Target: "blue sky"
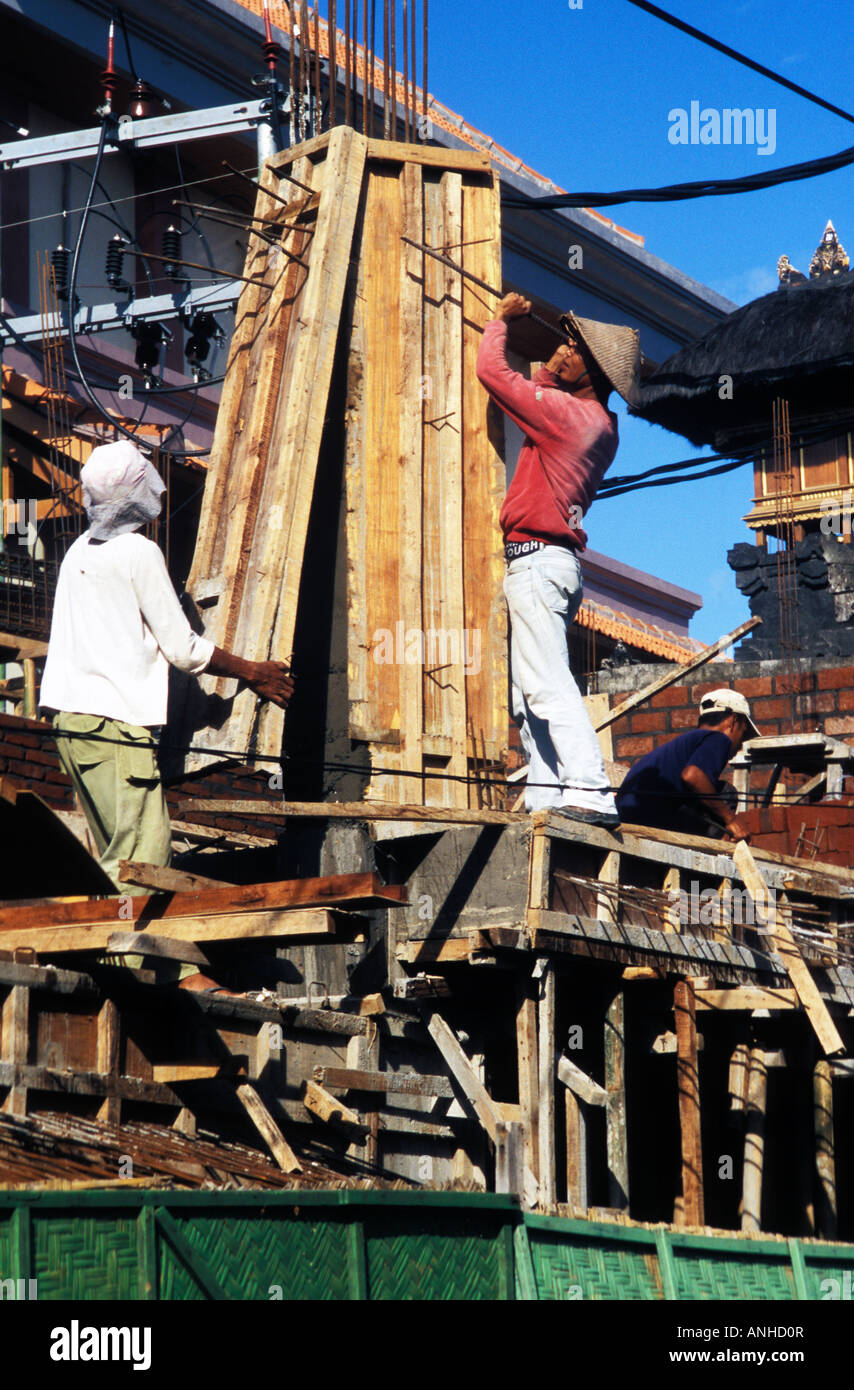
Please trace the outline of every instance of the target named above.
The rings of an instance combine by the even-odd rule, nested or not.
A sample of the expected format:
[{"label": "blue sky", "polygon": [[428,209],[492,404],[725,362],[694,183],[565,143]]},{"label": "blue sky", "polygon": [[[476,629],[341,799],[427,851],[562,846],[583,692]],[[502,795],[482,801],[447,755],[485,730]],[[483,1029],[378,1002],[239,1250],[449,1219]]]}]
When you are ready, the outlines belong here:
[{"label": "blue sky", "polygon": [[[602,190],[661,185],[703,178],[734,178],[829,154],[854,144],[853,126],[629,5],[626,0],[583,0],[582,8],[570,8],[569,0],[430,1],[429,90],[442,101],[565,189]],[[658,205],[628,204],[602,211],[645,238],[648,250],[740,304],[776,287],[776,261],[783,251],[804,273],[829,216],[843,244],[854,256],[853,169],[753,194]],[[752,477],[748,466],[720,479],[640,492],[594,505],[587,522],[591,547],[702,594],[705,604],[692,625],[693,635],[710,642],[749,615],[725,560],[728,546],[751,537],[741,518],[752,503]],[[719,0],[715,5],[659,0],[663,8],[845,109],[851,109],[849,13],[837,0]],[[776,112],[776,150],[763,157],[755,147],[674,145],[668,141],[669,111],[689,107],[693,99],[705,107],[773,108]],[[698,453],[681,437],[626,417],[614,472],[624,473]]]}]

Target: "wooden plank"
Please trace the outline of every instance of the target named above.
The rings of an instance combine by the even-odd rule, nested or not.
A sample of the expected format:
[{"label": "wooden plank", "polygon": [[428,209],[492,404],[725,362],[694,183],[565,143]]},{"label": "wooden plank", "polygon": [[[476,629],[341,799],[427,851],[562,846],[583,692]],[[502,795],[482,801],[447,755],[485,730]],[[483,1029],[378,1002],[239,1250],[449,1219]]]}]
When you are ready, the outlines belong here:
[{"label": "wooden plank", "polygon": [[[121,1073],[122,1024],[119,1009],[113,1000],[109,999],[104,1001],[98,1015],[97,1026],[96,1059],[97,1071],[101,1074],[113,1078]],[[117,1096],[108,1094],[97,1113],[98,1120],[107,1123],[120,1124],[121,1116],[121,1099]],[[168,1078],[159,1078],[155,1076],[153,1080],[168,1080]]]},{"label": "wooden plank", "polygon": [[508,1121],[498,1136],[496,1142],[495,1167],[495,1192],[524,1195],[526,1182],[524,1158],[524,1130],[520,1122]]},{"label": "wooden plank", "polygon": [[[365,141],[354,132],[337,127],[327,142],[325,159],[312,164],[305,151],[295,153],[294,169],[321,194],[314,225],[285,231],[282,250],[264,245],[264,263],[272,278],[272,287],[258,324],[252,324],[249,363],[223,427],[223,448],[237,448],[238,462],[221,469],[220,493],[213,485],[205,501],[209,529],[220,528],[207,548],[209,562],[194,565],[192,581],[223,576],[218,603],[204,610],[206,636],[252,660],[290,657],[307,525],[318,460],[364,164]],[[283,712],[230,681],[202,677],[203,692],[233,699],[228,719],[195,731],[192,743],[215,747],[247,747],[256,731],[259,751],[275,757],[281,748]],[[190,754],[186,769],[193,770],[211,760],[204,755]]]},{"label": "wooden plank", "polygon": [[556,1073],[558,1080],[576,1096],[588,1104],[596,1106],[606,1106],[608,1099],[608,1092],[585,1073],[563,1054],[558,1060]]},{"label": "wooden plank", "polygon": [[540,992],[538,1004],[538,1075],[539,1105],[538,1120],[540,1201],[543,1206],[553,1206],[557,1199],[555,1150],[556,1142],[555,1115],[555,1078],[556,1070],[555,1055],[556,1033],[556,978],[551,963],[546,960],[540,978]]},{"label": "wooden plank", "polygon": [[564,1096],[566,1136],[567,1202],[574,1210],[582,1213],[586,1212],[589,1202],[587,1139],[587,1122],[583,1104],[571,1090],[567,1089]]},{"label": "wooden plank", "polygon": [[303,1083],[303,1104],[313,1114],[325,1123],[330,1123],[341,1126],[360,1136],[360,1142],[364,1142],[368,1136],[369,1130],[362,1122],[358,1114],[333,1096],[317,1083],[306,1079]]},{"label": "wooden plank", "polygon": [[[463,443],[462,396],[462,295],[460,274],[427,256],[423,269],[424,372],[432,384],[431,397],[425,401],[423,444],[423,508],[426,521],[423,531],[422,597],[424,630],[451,633],[457,645],[424,664],[424,734],[451,736],[451,754],[441,771],[462,779],[468,773],[467,753],[466,680],[461,651],[464,625],[462,449]],[[462,239],[462,175],[446,169],[424,180],[424,243],[432,245],[458,245]],[[424,783],[424,801],[466,807],[470,796],[465,781]]]},{"label": "wooden plank", "polygon": [[671,903],[665,910],[663,920],[665,931],[679,933],[682,927],[680,907],[681,874],[679,868],[671,866],[666,872],[662,886],[665,893],[671,896]]},{"label": "wooden plank", "polygon": [[779,954],[800,1000],[826,1055],[833,1056],[845,1053],[845,1044],[831,1017],[785,918],[785,908],[781,909],[773,900],[769,902],[768,886],[760,871],[746,842],[742,841],[736,847],[733,857],[745,884],[752,897],[757,916],[769,938],[773,949]]},{"label": "wooden plank", "polygon": [[525,1163],[539,1182],[539,1142],[538,1138],[539,1110],[538,1055],[537,1030],[537,1007],[535,999],[531,995],[530,981],[523,975],[516,980],[516,1039],[518,1088],[521,1119],[525,1129]]},{"label": "wooden plank", "polygon": [[[620,854],[616,852],[610,852],[605,857],[596,879],[602,883],[613,887],[619,884],[620,878]],[[601,892],[597,896],[597,917],[607,923],[616,924],[619,919],[619,913],[617,909],[618,900],[616,894],[612,892]]]},{"label": "wooden plank", "polygon": [[629,1205],[629,1188],[625,1080],[625,1013],[623,992],[619,990],[606,1011],[604,1044],[606,1104],[606,1137],[609,1190],[609,1206],[620,1209],[627,1209]]},{"label": "wooden plank", "polygon": [[95,1097],[114,1095],[123,1099],[181,1108],[182,1103],[178,1095],[165,1085],[135,1077],[123,1076],[110,1077],[95,1073],[63,1071],[39,1066],[5,1062],[0,1063],[0,1086],[19,1087],[50,1093]]},{"label": "wooden plank", "polygon": [[541,827],[536,827],[531,838],[531,848],[529,878],[529,908],[536,910],[547,909],[549,904],[549,866],[551,866],[551,840]]},{"label": "wooden plank", "polygon": [[330,819],[425,821],[440,823],[468,825],[504,825],[517,823],[527,818],[520,814],[477,808],[371,802],[289,802],[282,805],[272,799],[268,801],[234,799],[226,801],[201,799],[179,803],[179,810],[185,812],[191,810],[225,815],[307,817]]},{"label": "wooden plank", "polygon": [[677,1084],[678,1088],[682,1159],[682,1181],[681,1224],[694,1227],[705,1225],[701,1114],[694,990],[691,980],[682,980],[674,985],[674,1007],[677,1043]]},{"label": "wooden plank", "polygon": [[396,999],[408,1000],[422,998],[435,998],[448,997],[451,992],[448,982],[443,976],[426,974],[420,971],[416,977],[400,979],[394,982],[394,995]]},{"label": "wooden plank", "polygon": [[[400,268],[399,302],[400,326],[397,348],[400,354],[401,387],[398,408],[399,535],[397,539],[398,571],[398,610],[405,631],[423,632],[428,626],[423,609],[422,574],[425,539],[423,506],[425,413],[430,409],[433,394],[431,377],[425,365],[423,346],[424,295],[424,257],[413,246],[401,241],[398,256]],[[420,774],[425,771],[424,664],[405,663],[399,667],[399,703],[402,739],[399,755],[400,769]],[[407,161],[400,178],[401,234],[420,243],[424,241],[424,190],[421,166]],[[423,800],[425,783],[410,777],[397,780],[401,799],[419,794]]]},{"label": "wooden plank", "polygon": [[191,1245],[174,1216],[165,1207],[157,1207],[155,1211],[155,1220],[158,1228],[170,1245],[180,1261],[198,1283],[208,1299],[216,1301],[228,1301],[228,1296],[210,1269],[206,1261],[195,1247]]},{"label": "wooden plank", "polygon": [[[396,661],[381,660],[376,645],[381,632],[398,634],[401,620],[400,547],[402,468],[401,409],[408,410],[417,382],[402,379],[401,343],[406,333],[420,332],[421,308],[419,295],[416,320],[407,331],[401,318],[403,294],[411,295],[411,287],[403,278],[402,220],[404,215],[401,170],[384,167],[366,175],[356,289],[353,305],[348,370],[346,500],[347,515],[349,716],[351,737],[387,745],[393,735],[398,742],[382,748],[381,765],[395,770],[400,764],[400,742],[409,730],[401,726],[401,685],[405,669]],[[368,798],[394,801],[409,791],[397,776],[380,774],[371,779]],[[420,415],[408,445],[420,454]],[[420,489],[409,505],[420,504]],[[411,607],[411,593],[404,601]]]},{"label": "wooden plank", "polygon": [[741,624],[731,632],[720,638],[688,663],[675,667],[665,675],[634,694],[610,711],[606,718],[599,721],[596,726],[597,732],[611,725],[635,708],[651,699],[654,695],[674,684],[683,681],[686,676],[697,669],[761,624],[761,618],[754,617]]},{"label": "wooden plank", "polygon": [[[0,1014],[0,1033],[2,1037],[2,1055],[4,1062],[18,1066],[29,1061],[30,991],[22,985],[14,985],[4,1000]],[[12,1081],[10,1090],[3,1103],[2,1110],[13,1115],[25,1116],[27,1111],[27,1093],[25,1083]]]},{"label": "wooden plank", "polygon": [[766,1110],[767,1102],[767,1070],[764,1049],[752,1046],[749,1051],[747,1093],[745,1115],[745,1136],[741,1220],[741,1230],[746,1233],[755,1234],[761,1231]]},{"label": "wooden plank", "polygon": [[300,1172],[304,1169],[254,1087],[246,1081],[236,1087],[237,1096],[258,1131],[265,1141],[279,1167],[285,1172]]},{"label": "wooden plank", "polygon": [[369,139],[367,143],[367,159],[433,166],[441,170],[447,169],[491,173],[491,161],[487,152],[432,147],[424,145],[374,139]]},{"label": "wooden plank", "polygon": [[[333,915],[327,908],[227,913],[171,918],[166,922],[150,921],[145,922],[146,933],[195,942],[271,938],[331,937],[337,933]],[[69,951],[106,950],[113,930],[108,921],[87,922],[24,928],[4,925],[0,939],[11,948],[29,947],[46,956]]]},{"label": "wooden plank", "polygon": [[191,941],[177,941],[165,936],[159,937],[143,932],[118,932],[111,935],[107,943],[107,949],[110,953],[121,954],[142,954],[164,959],[169,959],[184,963],[192,963],[210,969],[210,962],[203,952]]},{"label": "wooden plank", "polygon": [[465,1052],[456,1034],[438,1012],[432,1012],[427,1024],[428,1031],[444,1059],[450,1071],[490,1139],[495,1143],[498,1135],[503,1134],[505,1123],[497,1107],[478,1076],[470,1059]]},{"label": "wooden plank", "polygon": [[238,1070],[245,1073],[245,1067],[233,1065],[226,1061],[213,1063],[172,1063],[154,1064],[152,1068],[152,1080],[169,1085],[200,1081],[208,1081],[214,1079],[233,1076]]},{"label": "wooden plank", "polygon": [[731,1011],[750,1012],[757,1010],[790,1010],[798,1007],[798,997],[795,989],[776,989],[757,986],[742,986],[728,989],[704,988],[695,990],[697,1010]]},{"label": "wooden plank", "polygon": [[836,1161],[832,1065],[826,1060],[817,1060],[813,1072],[813,1100],[815,1144],[816,1201],[815,1205],[816,1225],[816,1235],[829,1240],[837,1239],[838,1233]]},{"label": "wooden plank", "polygon": [[[503,751],[507,737],[508,645],[506,607],[502,595],[505,565],[499,517],[506,486],[503,412],[489,400],[475,373],[484,324],[495,316],[495,299],[464,276],[460,281],[462,312],[462,423],[465,462],[462,493],[463,517],[465,628],[471,633],[480,633],[480,670],[466,674],[467,715],[479,736],[487,775],[503,776]],[[497,181],[492,175],[469,173],[462,180],[462,247],[446,251],[468,272],[489,284],[501,286],[501,207]],[[497,805],[500,788],[493,788],[493,805]]]},{"label": "wooden plank", "polygon": [[[286,880],[215,888],[180,894],[167,901],[146,896],[134,898],[47,900],[23,907],[8,906],[0,909],[0,931],[42,924],[54,926],[97,922],[110,923],[132,920],[147,931],[160,922],[178,922],[185,917],[276,910],[286,911],[290,908],[402,904],[408,900],[405,886],[385,886],[377,873],[362,873]],[[133,913],[132,918],[119,911],[124,908]]]},{"label": "wooden plank", "polygon": [[314,1069],[314,1078],[323,1088],[342,1089],[420,1096],[454,1098],[455,1091],[446,1077],[433,1075],[370,1071],[353,1068],[319,1066]]},{"label": "wooden plank", "polygon": [[[364,171],[366,144],[364,138],[339,126],[331,132],[322,171],[323,191],[311,250],[311,270],[300,305],[300,332],[294,336],[294,358],[286,395],[282,393],[271,440],[271,457],[280,460],[277,469],[268,469],[261,503],[281,506],[285,520],[284,535],[269,527],[263,533],[257,561],[260,574],[284,573],[281,585],[269,585],[262,604],[244,608],[242,625],[238,629],[238,650],[249,655],[252,638],[265,640],[259,655],[287,661],[292,651],[306,534],[326,413],[322,406],[328,399]],[[265,704],[258,714],[258,751],[277,757],[281,747],[285,715],[275,705]]]},{"label": "wooden plank", "polygon": [[155,892],[176,892],[197,891],[203,888],[217,888],[229,886],[227,882],[172,868],[124,860],[119,863],[118,877],[120,882],[148,888]]},{"label": "wooden plank", "polygon": [[733,1051],[730,1060],[728,1076],[728,1092],[730,1100],[730,1112],[735,1113],[743,1113],[746,1107],[750,1049],[746,1043],[738,1043]]},{"label": "wooden plank", "polygon": [[459,938],[451,938],[435,940],[420,940],[398,943],[395,954],[399,961],[414,964],[441,963],[468,961],[474,948],[468,937]]},{"label": "wooden plank", "polygon": [[266,838],[260,835],[252,835],[174,819],[171,822],[173,846],[177,841],[185,840],[205,846],[212,846],[216,848],[229,849],[235,847],[258,848],[268,848],[275,843],[274,837]]}]

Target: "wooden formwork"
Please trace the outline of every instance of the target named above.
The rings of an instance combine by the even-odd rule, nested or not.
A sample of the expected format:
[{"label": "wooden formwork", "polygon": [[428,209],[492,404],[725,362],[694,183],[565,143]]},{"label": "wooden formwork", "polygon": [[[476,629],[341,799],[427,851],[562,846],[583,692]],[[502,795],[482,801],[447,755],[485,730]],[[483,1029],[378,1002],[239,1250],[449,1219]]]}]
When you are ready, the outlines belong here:
[{"label": "wooden formwork", "polygon": [[[231,1124],[245,1112],[286,1171],[316,1145],[373,1173],[434,1185],[457,1181],[519,1194],[530,1205],[616,1210],[690,1226],[713,1224],[833,1236],[849,1222],[840,1164],[854,1133],[847,1058],[854,979],[848,960],[852,880],[846,869],[689,837],[624,826],[618,835],[545,812],[530,818],[492,811],[467,811],[471,824],[373,846],[375,873],[216,888],[170,869],[166,897],[129,899],[150,951],[199,941],[238,986],[251,987],[259,963],[276,966],[277,992],[262,1001],[185,997],[128,970],[87,979],[70,969],[0,961],[0,1098],[11,1115],[68,1108],[115,1123],[143,1107],[170,1114],[179,1126]],[[0,943],[74,965],[77,954],[114,944],[118,902],[105,899],[7,906],[0,913]],[[780,1206],[780,1127],[785,1140],[793,1213]],[[732,1163],[730,1201],[716,1174],[721,1153]],[[322,980],[353,984],[330,999]],[[166,873],[136,865],[134,881]]]},{"label": "wooden formwork", "polygon": [[[436,247],[488,283],[501,284],[498,188],[487,156],[368,140],[342,127],[267,162],[255,217],[280,244],[252,237],[245,272],[253,281],[241,294],[188,589],[209,638],[252,659],[291,657],[309,515],[324,429],[343,441],[340,474],[346,509],[347,694],[350,737],[369,745],[372,775],[366,798],[465,806],[488,804],[488,773],[499,768],[506,739],[507,656],[498,514],[504,489],[503,428],[474,372],[481,331],[492,311],[489,296],[409,243]],[[213,707],[189,694],[184,718],[186,741],[212,749],[250,751],[275,759],[282,750],[283,713],[227,681],[201,679],[204,689],[226,703]],[[343,389],[332,389],[335,354],[347,361]],[[188,771],[209,760],[206,754],[190,754]]]}]

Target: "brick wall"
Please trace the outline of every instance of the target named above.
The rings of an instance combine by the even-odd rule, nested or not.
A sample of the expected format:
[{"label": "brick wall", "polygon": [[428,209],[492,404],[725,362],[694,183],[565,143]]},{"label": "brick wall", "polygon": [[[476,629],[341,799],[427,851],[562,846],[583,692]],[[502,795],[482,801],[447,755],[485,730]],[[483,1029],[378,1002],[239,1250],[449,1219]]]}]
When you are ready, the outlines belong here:
[{"label": "brick wall", "polygon": [[0,714],[0,776],[6,777],[17,787],[22,787],[37,793],[49,804],[58,809],[73,810],[73,796],[69,780],[62,771],[52,734],[51,723],[37,719],[25,719],[14,715]]},{"label": "brick wall", "polygon": [[[612,725],[615,760],[631,763],[678,733],[696,726],[698,702],[706,692],[724,686],[740,691],[750,702],[752,715],[763,735],[820,731],[826,735],[854,742],[854,666],[816,665],[810,669],[802,662],[794,672],[781,670],[781,662],[719,663],[699,669],[694,680],[664,690]],[[666,667],[641,667],[612,672],[600,678],[600,687],[608,691],[612,708],[664,672]]]},{"label": "brick wall", "polygon": [[[276,805],[282,795],[270,789],[269,782],[270,770],[256,772],[247,767],[227,772],[221,769],[170,787],[166,792],[171,818],[272,839],[283,826],[283,818],[276,815]],[[15,786],[35,792],[56,810],[74,810],[74,797],[69,780],[62,770],[49,721],[0,714],[0,776],[6,777]],[[270,801],[270,818],[177,811],[178,802],[184,799],[237,799],[243,797]]]}]

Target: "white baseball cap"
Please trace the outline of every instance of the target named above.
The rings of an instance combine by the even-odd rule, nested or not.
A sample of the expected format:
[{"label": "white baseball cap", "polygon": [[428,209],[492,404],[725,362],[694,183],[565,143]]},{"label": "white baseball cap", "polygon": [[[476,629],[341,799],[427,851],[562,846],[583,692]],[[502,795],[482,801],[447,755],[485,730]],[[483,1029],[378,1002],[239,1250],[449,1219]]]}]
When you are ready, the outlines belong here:
[{"label": "white baseball cap", "polygon": [[726,688],[721,688],[704,694],[699,705],[699,712],[701,716],[714,713],[722,713],[733,712],[744,717],[754,737],[761,737],[761,733],[752,719],[748,702],[745,696],[739,692]]}]

